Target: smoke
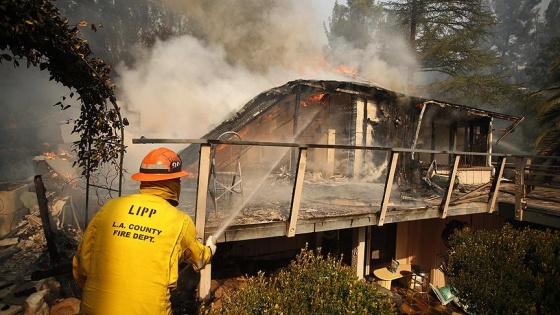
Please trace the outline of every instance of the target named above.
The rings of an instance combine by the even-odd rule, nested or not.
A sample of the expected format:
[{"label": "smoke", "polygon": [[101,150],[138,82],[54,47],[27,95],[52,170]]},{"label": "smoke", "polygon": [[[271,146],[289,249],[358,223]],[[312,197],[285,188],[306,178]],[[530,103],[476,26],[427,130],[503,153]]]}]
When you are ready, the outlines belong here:
[{"label": "smoke", "polygon": [[[150,48],[129,47],[138,58],[133,68],[122,64],[116,65],[118,102],[122,109],[122,115],[130,121],[125,137],[127,146],[126,169],[136,170],[140,158],[153,146],[132,144],[129,140],[143,136],[150,138],[199,138],[264,90],[298,79],[366,80],[390,89],[401,90],[404,81],[398,70],[380,61],[378,49],[371,45],[365,50],[358,50],[344,45],[328,56],[325,49],[326,41],[323,24],[328,17],[318,12],[331,12],[334,3],[321,0],[290,1],[272,0],[252,0],[240,1],[164,0],[168,6],[184,16],[187,24],[192,26],[191,34],[157,42]],[[4,112],[2,124],[9,127],[8,115],[16,115],[18,138],[34,140],[34,152],[26,154],[25,159],[45,150],[41,143],[66,143],[76,140],[77,135],[68,135],[78,111],[63,111],[51,106],[70,91],[66,88],[48,80],[48,73],[29,69],[18,69],[15,76],[9,64],[1,64],[3,94],[0,97],[0,106]],[[354,78],[342,73],[337,69],[341,64],[359,69]],[[27,146],[15,140],[7,146],[21,148]],[[27,121],[27,112],[36,113],[38,118]],[[45,108],[53,112],[45,113],[38,108]],[[169,146],[178,150],[185,145]],[[34,128],[22,128],[26,124]],[[3,159],[1,164],[10,164]],[[39,124],[41,129],[34,132]],[[60,124],[67,121],[71,124]]]},{"label": "smoke", "polygon": [[220,122],[225,115],[237,109],[239,105],[247,101],[247,95],[255,95],[268,86],[266,78],[251,73],[245,68],[229,64],[225,60],[225,52],[218,46],[207,46],[192,37],[181,37],[164,42],[158,42],[138,68],[122,70],[122,80],[120,85],[122,96],[130,110],[140,113],[137,126],[142,135],[158,136],[178,138],[198,138],[208,131],[211,125]]},{"label": "smoke", "polygon": [[[182,13],[192,27],[192,34],[156,43],[152,48],[136,51],[141,61],[132,69],[120,64],[118,68],[121,78],[118,84],[126,116],[134,117],[128,130],[135,137],[144,136],[148,138],[199,138],[264,90],[298,79],[366,80],[390,89],[403,90],[406,84],[401,73],[380,60],[378,51],[373,44],[365,50],[358,50],[341,44],[333,54],[325,55],[326,36],[322,25],[323,21],[314,8],[314,1],[251,0],[242,2],[234,0],[213,1],[191,0],[187,1],[165,0],[166,4],[176,12]],[[338,68],[341,64],[361,69],[353,78],[341,73]]]},{"label": "smoke", "polygon": [[[77,116],[78,112],[74,106],[64,111],[52,105],[61,100],[61,96],[66,95],[70,92],[68,88],[49,81],[49,74],[36,68],[14,67],[9,63],[1,63],[0,68],[0,85],[2,89],[0,96],[0,108],[2,112],[0,116],[0,127],[1,133],[0,142],[2,149],[0,153],[0,182],[24,180],[34,177],[33,158],[46,152],[56,152],[60,143],[77,140],[70,136],[71,118]],[[73,102],[68,98],[66,104]]]}]

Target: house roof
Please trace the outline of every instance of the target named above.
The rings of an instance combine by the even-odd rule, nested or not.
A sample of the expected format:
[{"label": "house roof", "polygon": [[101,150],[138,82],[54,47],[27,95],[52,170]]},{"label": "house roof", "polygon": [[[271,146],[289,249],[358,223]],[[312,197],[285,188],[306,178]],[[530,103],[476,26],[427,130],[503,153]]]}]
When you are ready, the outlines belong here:
[{"label": "house roof", "polygon": [[[288,82],[284,85],[272,88],[261,93],[252,99],[239,110],[231,116],[227,118],[216,127],[201,138],[206,139],[218,139],[219,136],[228,131],[238,131],[256,119],[262,114],[288,96],[297,94],[298,92],[303,93],[348,94],[370,99],[385,100],[400,98],[409,98],[413,104],[436,105],[441,107],[454,109],[464,112],[469,115],[494,118],[511,122],[511,125],[504,130],[504,134],[497,140],[499,141],[511,132],[523,121],[524,117],[504,114],[472,107],[435,100],[407,95],[389,90],[369,83],[350,81],[320,80],[306,80],[300,79]],[[189,146],[178,153],[187,164],[192,157],[193,153],[197,152],[197,146]]]}]

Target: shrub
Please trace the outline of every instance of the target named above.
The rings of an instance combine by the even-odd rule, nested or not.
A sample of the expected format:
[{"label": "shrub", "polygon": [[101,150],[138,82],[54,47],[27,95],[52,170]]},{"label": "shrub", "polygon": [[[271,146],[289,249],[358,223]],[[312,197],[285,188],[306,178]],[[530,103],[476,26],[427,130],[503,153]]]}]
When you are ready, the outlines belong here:
[{"label": "shrub", "polygon": [[394,304],[378,292],[376,287],[358,279],[351,268],[343,265],[341,259],[336,259],[329,255],[323,257],[319,249],[314,252],[305,248],[287,268],[282,269],[273,277],[267,277],[261,272],[256,276],[249,279],[247,286],[230,296],[223,299],[223,303],[221,309],[209,309],[201,308],[201,314],[283,314],[287,315],[294,314],[319,314],[323,315],[334,314],[397,314]]},{"label": "shrub", "polygon": [[467,229],[454,233],[449,240],[450,248],[444,255],[443,272],[450,277],[450,284],[456,289],[456,293],[472,312],[479,315],[490,314],[556,314],[560,308],[560,243],[560,232],[548,230],[544,231],[527,228],[522,230],[515,229],[510,225],[506,225],[502,230],[492,231],[474,231]]}]

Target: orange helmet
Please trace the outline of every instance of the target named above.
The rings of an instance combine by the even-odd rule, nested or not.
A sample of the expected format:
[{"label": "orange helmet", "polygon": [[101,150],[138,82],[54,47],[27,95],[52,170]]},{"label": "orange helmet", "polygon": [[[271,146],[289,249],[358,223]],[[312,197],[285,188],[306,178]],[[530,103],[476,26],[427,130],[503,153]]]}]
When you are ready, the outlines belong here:
[{"label": "orange helmet", "polygon": [[131,178],[137,181],[157,181],[178,178],[188,175],[186,171],[182,170],[182,161],[178,155],[171,150],[161,147],[163,148],[158,148],[151,151],[146,155],[142,161],[139,172],[132,175]]}]

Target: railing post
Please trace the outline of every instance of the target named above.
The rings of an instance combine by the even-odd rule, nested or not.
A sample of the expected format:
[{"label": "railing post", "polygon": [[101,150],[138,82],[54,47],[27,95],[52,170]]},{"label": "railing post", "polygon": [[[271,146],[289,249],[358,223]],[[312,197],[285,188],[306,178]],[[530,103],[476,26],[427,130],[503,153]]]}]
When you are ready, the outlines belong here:
[{"label": "railing post", "polygon": [[[331,148],[327,149],[327,167],[326,172],[327,178],[329,178],[334,175],[335,165],[335,149]],[[336,131],[333,129],[329,129],[328,132],[327,144],[332,145],[336,144]]]},{"label": "railing post", "polygon": [[384,223],[388,205],[390,198],[393,183],[397,164],[399,155],[399,152],[392,152],[390,159],[390,165],[389,170],[386,178],[383,196],[380,213],[378,221],[378,226],[382,226]]},{"label": "railing post", "polygon": [[455,155],[454,160],[453,167],[449,175],[449,184],[448,182],[446,193],[443,198],[439,208],[441,218],[446,218],[447,214],[448,207],[450,202],[452,193],[454,188],[456,174],[457,174],[458,165],[459,163],[460,157],[459,155]]},{"label": "railing post", "polygon": [[515,160],[515,219],[519,221],[523,220],[523,213],[526,207],[526,197],[525,174],[525,167],[526,159],[523,157],[516,157]]},{"label": "railing post", "polygon": [[494,210],[501,183],[501,181],[505,167],[506,161],[506,157],[501,157],[498,161],[497,166],[498,172],[494,176],[491,187],[489,192],[489,196],[487,204],[487,209],[488,213],[492,213]]},{"label": "railing post", "polygon": [[292,196],[290,213],[289,224],[286,234],[289,237],[293,237],[296,233],[296,229],[300,206],[303,184],[306,166],[307,156],[307,148],[300,148],[299,151],[298,164],[296,172],[295,181]]},{"label": "railing post", "polygon": [[[201,145],[199,155],[199,160],[197,192],[197,196],[195,214],[195,223],[198,237],[200,241],[204,243],[206,214],[206,208],[208,189],[210,170],[210,159],[211,145],[206,143]],[[199,282],[198,297],[202,300],[206,300],[210,297],[211,274],[211,263],[209,263],[200,272],[201,277]]]}]

